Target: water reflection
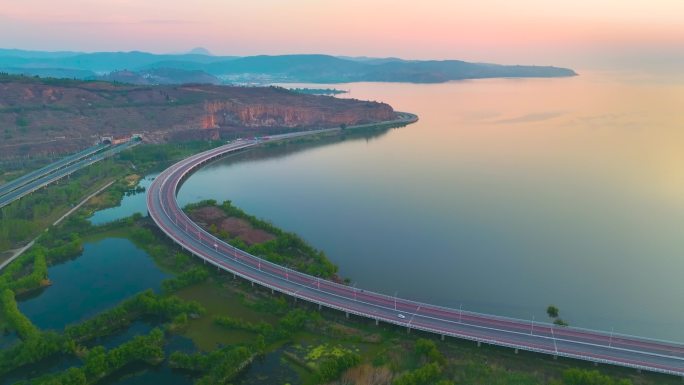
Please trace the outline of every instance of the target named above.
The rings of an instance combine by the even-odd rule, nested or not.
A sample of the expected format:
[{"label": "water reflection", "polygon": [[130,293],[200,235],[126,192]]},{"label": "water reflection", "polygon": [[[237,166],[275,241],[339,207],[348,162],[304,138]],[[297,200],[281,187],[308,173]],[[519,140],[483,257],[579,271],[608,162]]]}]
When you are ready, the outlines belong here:
[{"label": "water reflection", "polygon": [[94,225],[99,225],[125,218],[137,213],[145,215],[147,211],[146,202],[146,190],[152,182],[157,174],[155,173],[146,176],[140,180],[137,186],[146,189],[142,192],[137,192],[124,196],[121,202],[118,206],[96,211],[88,220]]},{"label": "water reflection", "polygon": [[114,306],[125,299],[148,288],[159,289],[162,280],[168,277],[166,273],[159,270],[146,252],[140,249],[127,239],[117,238],[109,238],[84,244],[84,250],[81,256],[65,263],[49,267],[48,274],[53,284],[38,295],[21,299],[18,305],[21,312],[27,316],[38,328],[45,329],[62,330],[66,325],[78,322]]},{"label": "water reflection", "polygon": [[299,234],[329,254],[344,274],[367,288],[456,307],[462,304],[468,309],[525,318],[545,319],[544,309],[552,302],[560,307],[562,317],[577,326],[610,329],[654,337],[684,340],[684,283],[679,272],[684,271],[684,176],[683,85],[624,81],[592,74],[567,79],[494,79],[430,85],[351,83],[348,97],[387,101],[397,109],[418,113],[420,122],[370,141],[346,141],[269,158],[247,154],[212,165],[194,175],[179,192],[183,203],[209,198],[233,201],[245,210]]}]

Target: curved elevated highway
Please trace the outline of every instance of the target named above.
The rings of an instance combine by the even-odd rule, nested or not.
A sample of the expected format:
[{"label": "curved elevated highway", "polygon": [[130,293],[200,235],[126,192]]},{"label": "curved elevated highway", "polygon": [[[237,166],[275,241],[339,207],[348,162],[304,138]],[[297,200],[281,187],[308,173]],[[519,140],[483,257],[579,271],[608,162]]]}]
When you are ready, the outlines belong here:
[{"label": "curved elevated highway", "polygon": [[[557,327],[553,325],[452,309],[408,300],[338,284],[276,265],[232,246],[216,238],[189,219],[179,206],[176,197],[179,187],[190,174],[207,163],[229,154],[244,150],[257,145],[257,140],[233,143],[192,156],[171,166],[157,177],[148,190],[147,201],[149,214],[163,232],[179,245],[210,264],[270,289],[323,306],[375,320],[446,336],[451,336],[483,343],[601,363],[611,364],[684,377],[684,344],[678,343],[569,327]],[[270,137],[275,140],[306,134],[299,133]]]}]

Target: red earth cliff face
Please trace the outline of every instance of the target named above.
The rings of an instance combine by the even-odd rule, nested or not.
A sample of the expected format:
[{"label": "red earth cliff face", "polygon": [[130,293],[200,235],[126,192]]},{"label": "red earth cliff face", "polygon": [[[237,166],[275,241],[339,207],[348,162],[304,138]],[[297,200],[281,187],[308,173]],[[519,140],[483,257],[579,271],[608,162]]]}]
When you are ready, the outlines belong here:
[{"label": "red earth cliff face", "polygon": [[234,101],[214,101],[205,103],[206,114],[202,121],[202,128],[215,128],[225,126],[264,127],[277,127],[322,126],[331,127],[343,124],[349,125],[393,119],[395,115],[393,110],[389,105],[376,103],[355,103],[344,109],[338,109],[327,106],[309,106],[285,105],[277,102],[271,103],[246,104]]},{"label": "red earth cliff face", "polygon": [[392,120],[397,116],[390,105],[381,103],[331,97],[298,94],[278,87],[243,87],[204,85],[162,86],[140,86],[55,79],[47,80],[30,78],[4,77],[0,76],[0,160],[4,159],[66,154],[93,144],[102,136],[125,136],[134,133],[142,134],[145,141],[155,143],[174,141],[218,139],[246,135],[262,135],[300,129],[334,127]]}]

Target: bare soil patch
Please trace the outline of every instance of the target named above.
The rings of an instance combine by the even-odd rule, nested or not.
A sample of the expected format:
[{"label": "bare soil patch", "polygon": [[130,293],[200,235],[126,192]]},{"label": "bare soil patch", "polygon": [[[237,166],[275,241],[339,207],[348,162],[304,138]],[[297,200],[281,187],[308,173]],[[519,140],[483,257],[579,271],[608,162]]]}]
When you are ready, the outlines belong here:
[{"label": "bare soil patch", "polygon": [[195,210],[190,217],[203,227],[208,228],[214,225],[219,231],[223,231],[227,233],[232,237],[236,237],[249,245],[266,242],[276,238],[274,235],[260,229],[255,229],[250,223],[243,219],[234,217],[228,217],[220,208],[208,206]]}]

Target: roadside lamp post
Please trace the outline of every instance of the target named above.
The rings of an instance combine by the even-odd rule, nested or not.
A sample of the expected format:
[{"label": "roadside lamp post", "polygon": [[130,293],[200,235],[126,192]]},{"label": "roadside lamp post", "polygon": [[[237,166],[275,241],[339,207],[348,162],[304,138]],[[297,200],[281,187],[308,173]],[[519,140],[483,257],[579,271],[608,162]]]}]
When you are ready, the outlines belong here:
[{"label": "roadside lamp post", "polygon": [[531,328],[530,335],[533,335],[534,321],[535,317],[533,314],[531,324]]},{"label": "roadside lamp post", "polygon": [[397,308],[397,299],[398,291],[395,291],[394,296],[394,309],[396,312]]},{"label": "roadside lamp post", "polygon": [[614,331],[614,327],[611,327],[611,331],[609,341],[609,347],[612,347],[612,342]]}]

